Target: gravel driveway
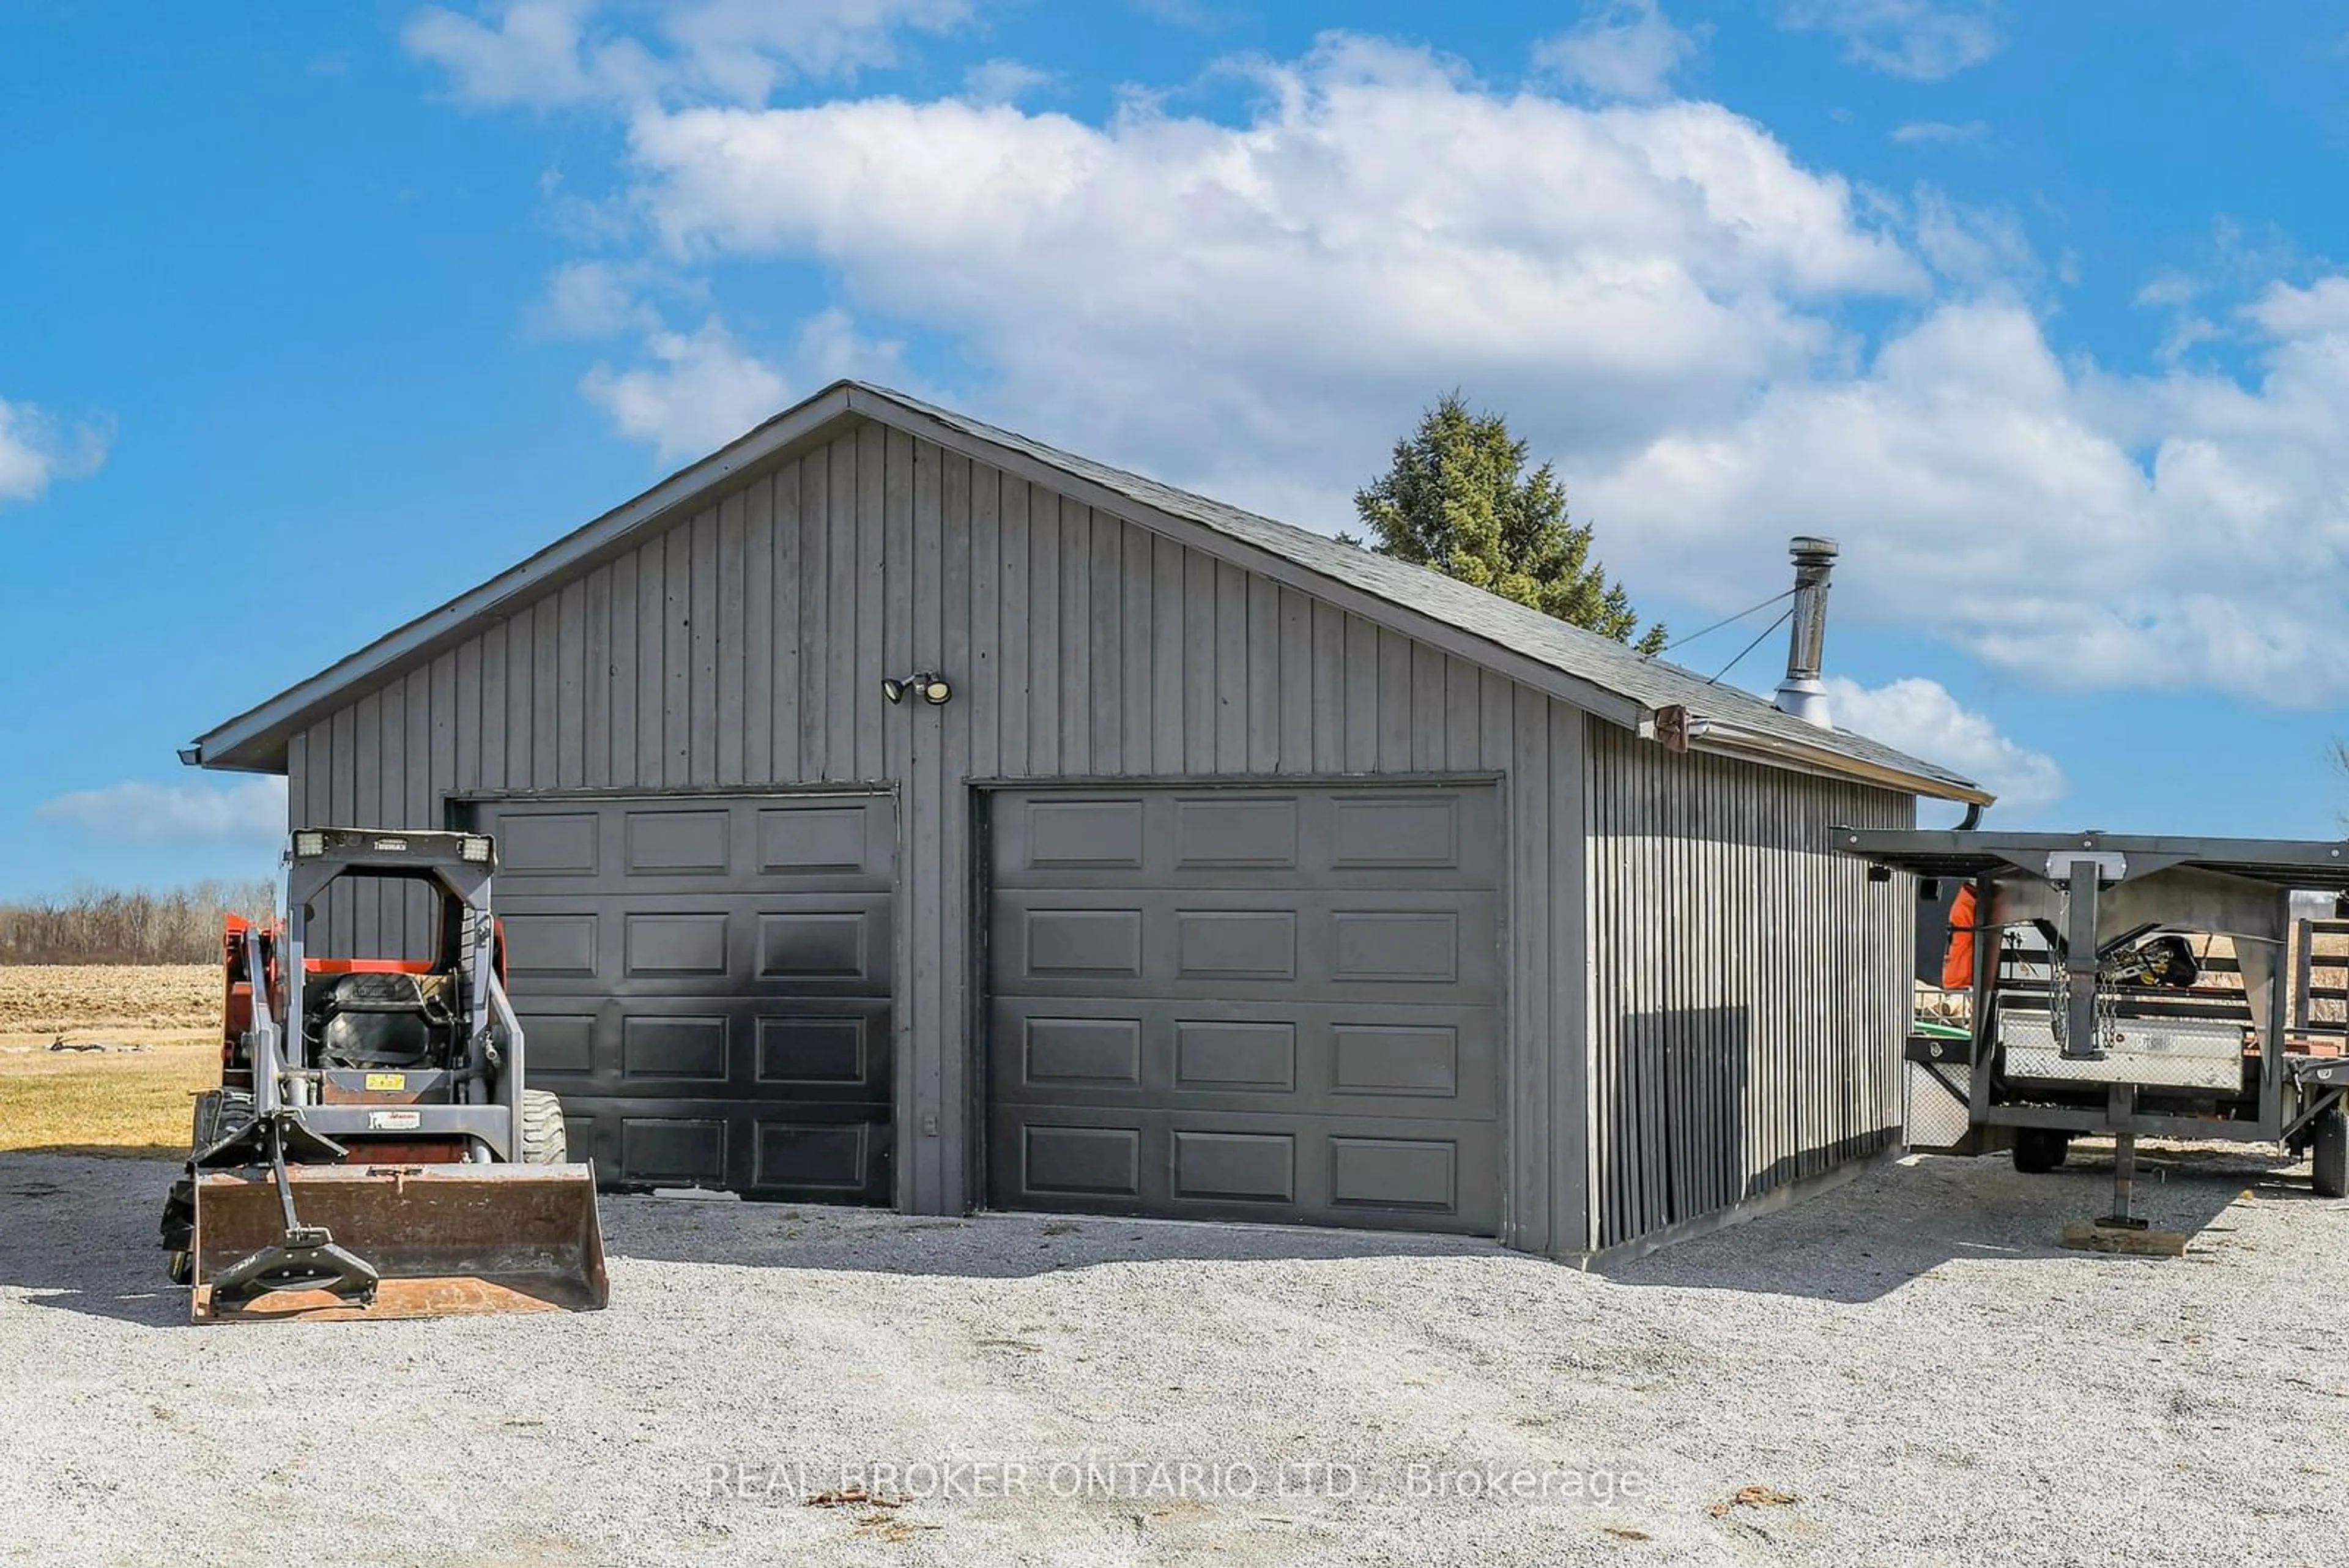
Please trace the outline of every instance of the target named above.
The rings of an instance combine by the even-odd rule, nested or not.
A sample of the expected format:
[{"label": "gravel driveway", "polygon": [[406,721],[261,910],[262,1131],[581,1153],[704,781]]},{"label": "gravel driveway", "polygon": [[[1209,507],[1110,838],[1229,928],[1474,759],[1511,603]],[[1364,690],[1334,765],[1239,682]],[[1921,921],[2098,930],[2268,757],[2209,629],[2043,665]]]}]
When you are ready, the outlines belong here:
[{"label": "gravel driveway", "polygon": [[[694,1199],[607,1198],[613,1307],[601,1314],[427,1323],[189,1328],[150,1239],[168,1166],[26,1154],[0,1159],[0,1563],[2332,1563],[2344,1560],[2349,1372],[2329,1343],[2349,1284],[2349,1203],[2323,1203],[2241,1150],[2154,1150],[2140,1189],[2157,1223],[2201,1231],[2183,1261],[2075,1255],[2051,1245],[2063,1220],[2100,1213],[2108,1188],[2095,1169],[2020,1179],[1998,1162],[1922,1159],[1884,1168],[1812,1202],[1596,1277],[1461,1241],[1001,1215],[955,1222]],[[808,1506],[806,1496],[863,1480],[906,1501]]]}]

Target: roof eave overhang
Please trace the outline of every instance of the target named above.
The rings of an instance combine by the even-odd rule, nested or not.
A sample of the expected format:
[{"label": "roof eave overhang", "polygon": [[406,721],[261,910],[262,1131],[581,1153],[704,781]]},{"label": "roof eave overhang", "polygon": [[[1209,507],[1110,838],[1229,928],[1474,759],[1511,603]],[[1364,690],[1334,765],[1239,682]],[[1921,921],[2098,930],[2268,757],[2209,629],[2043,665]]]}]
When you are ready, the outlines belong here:
[{"label": "roof eave overhang", "polygon": [[[1803,772],[1854,781],[1921,796],[1983,806],[1994,804],[1995,795],[1968,783],[1857,758],[1828,747],[1807,745],[1798,739],[1719,720],[1694,717],[1687,722],[1687,749]],[[1654,739],[1654,726],[1643,724],[1641,732]]]}]

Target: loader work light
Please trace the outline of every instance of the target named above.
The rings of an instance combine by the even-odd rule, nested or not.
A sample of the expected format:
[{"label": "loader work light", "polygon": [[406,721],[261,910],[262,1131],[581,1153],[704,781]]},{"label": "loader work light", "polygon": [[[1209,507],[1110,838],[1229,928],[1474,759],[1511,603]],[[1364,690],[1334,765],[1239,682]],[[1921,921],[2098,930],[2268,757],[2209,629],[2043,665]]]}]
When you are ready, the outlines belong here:
[{"label": "loader work light", "polygon": [[322,832],[305,831],[295,834],[294,846],[295,857],[305,858],[315,857],[325,854],[326,837]]},{"label": "loader work light", "polygon": [[492,846],[491,840],[483,836],[467,836],[462,839],[460,846],[460,857],[465,863],[486,864],[491,860]]}]

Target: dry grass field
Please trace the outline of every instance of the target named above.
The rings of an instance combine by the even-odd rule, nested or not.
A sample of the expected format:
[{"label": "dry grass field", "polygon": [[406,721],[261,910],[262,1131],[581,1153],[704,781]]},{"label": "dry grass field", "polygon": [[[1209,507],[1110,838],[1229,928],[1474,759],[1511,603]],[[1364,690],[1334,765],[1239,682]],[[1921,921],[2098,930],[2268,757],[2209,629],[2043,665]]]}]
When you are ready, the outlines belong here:
[{"label": "dry grass field", "polygon": [[[136,1157],[178,1157],[185,1150],[191,1093],[217,1080],[217,1035],[221,978],[214,965],[0,967],[0,1149],[37,1149]],[[53,1051],[49,1046],[60,1038],[68,1044],[104,1044],[106,1051]]]}]

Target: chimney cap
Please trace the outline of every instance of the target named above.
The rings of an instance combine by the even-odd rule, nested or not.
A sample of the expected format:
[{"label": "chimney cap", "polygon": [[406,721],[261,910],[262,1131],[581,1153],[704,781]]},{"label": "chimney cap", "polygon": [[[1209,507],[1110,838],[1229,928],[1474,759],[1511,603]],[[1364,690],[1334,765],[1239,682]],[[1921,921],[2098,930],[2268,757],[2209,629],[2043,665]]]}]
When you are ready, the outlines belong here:
[{"label": "chimney cap", "polygon": [[1839,547],[1835,540],[1824,537],[1802,535],[1791,538],[1789,547],[1791,556],[1798,562],[1807,559],[1826,561],[1835,559],[1839,555]]}]

